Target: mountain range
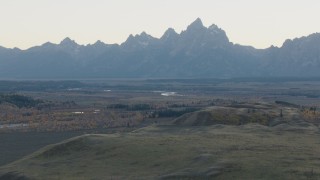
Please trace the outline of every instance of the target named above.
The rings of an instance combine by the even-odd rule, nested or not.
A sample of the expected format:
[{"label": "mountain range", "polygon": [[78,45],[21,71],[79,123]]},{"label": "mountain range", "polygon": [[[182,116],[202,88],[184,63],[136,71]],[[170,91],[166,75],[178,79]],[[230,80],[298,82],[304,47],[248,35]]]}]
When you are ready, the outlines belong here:
[{"label": "mountain range", "polygon": [[60,44],[55,44],[48,42],[40,46],[33,47],[26,50],[21,50],[17,48],[9,49],[0,46],[0,78],[57,78],[61,79],[84,78],[222,78],[245,77],[320,77],[320,34],[316,33],[308,36],[285,41],[281,48],[272,46],[266,49],[258,49],[248,46],[244,46],[230,42],[224,30],[215,25],[206,28],[199,17],[183,31],[180,34],[170,27],[161,38],[156,38],[151,36],[144,32],[138,35],[130,35],[124,43],[120,44],[106,44],[100,41],[93,44],[85,45],[80,45],[69,38],[64,39]]}]

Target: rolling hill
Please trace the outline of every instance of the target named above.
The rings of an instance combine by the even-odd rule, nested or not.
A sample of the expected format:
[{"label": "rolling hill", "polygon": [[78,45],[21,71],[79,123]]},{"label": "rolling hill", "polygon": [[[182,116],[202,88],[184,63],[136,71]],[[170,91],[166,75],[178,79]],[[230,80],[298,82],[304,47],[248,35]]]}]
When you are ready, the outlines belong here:
[{"label": "rolling hill", "polygon": [[297,128],[293,130],[280,130],[258,125],[250,124],[243,126],[227,126],[219,125],[188,128],[174,127],[160,127],[152,126],[129,133],[106,135],[86,135],[73,138],[60,143],[48,146],[20,160],[0,168],[0,179],[46,179],[50,176],[50,179],[280,179],[319,179],[319,165],[318,161],[319,147],[319,129],[315,127],[303,128]]}]

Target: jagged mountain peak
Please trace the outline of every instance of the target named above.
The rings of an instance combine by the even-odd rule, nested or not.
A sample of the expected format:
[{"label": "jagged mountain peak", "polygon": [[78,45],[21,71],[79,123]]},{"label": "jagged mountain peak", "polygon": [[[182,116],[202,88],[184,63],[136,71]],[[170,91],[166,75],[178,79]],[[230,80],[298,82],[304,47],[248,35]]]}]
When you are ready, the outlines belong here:
[{"label": "jagged mountain peak", "polygon": [[213,25],[209,26],[209,29],[212,30],[221,29],[215,24],[211,24]]},{"label": "jagged mountain peak", "polygon": [[173,33],[177,34],[178,33],[174,30],[176,29],[170,28],[168,28],[165,33]]},{"label": "jagged mountain peak", "polygon": [[94,43],[92,44],[88,44],[88,45],[84,47],[90,47],[98,49],[103,49],[109,47],[109,45],[105,43],[100,40],[98,40]]},{"label": "jagged mountain peak", "polygon": [[283,47],[287,47],[291,45],[293,41],[294,40],[288,39],[286,39],[282,46]]},{"label": "jagged mountain peak", "polygon": [[168,28],[165,32],[161,38],[161,40],[165,40],[164,41],[174,38],[174,39],[178,37],[180,35],[172,28]]},{"label": "jagged mountain peak", "polygon": [[77,46],[79,45],[73,40],[68,37],[67,37],[61,41],[60,44],[60,45],[67,46],[74,46],[72,47]]},{"label": "jagged mountain peak", "polygon": [[196,19],[196,20],[189,25],[189,27],[204,27],[202,20],[199,18]]},{"label": "jagged mountain peak", "polygon": [[186,30],[182,31],[180,35],[183,37],[185,36],[190,37],[201,34],[204,34],[207,30],[207,29],[203,24],[200,18],[198,18],[188,26]]},{"label": "jagged mountain peak", "polygon": [[178,35],[178,33],[172,28],[168,28],[165,32],[163,36],[170,35]]},{"label": "jagged mountain peak", "polygon": [[135,39],[135,36],[132,34],[130,34],[125,42],[122,43],[124,43],[131,40]]},{"label": "jagged mountain peak", "polygon": [[44,47],[52,47],[56,45],[50,42],[47,42],[41,45]]},{"label": "jagged mountain peak", "polygon": [[287,39],[284,43],[284,44],[289,43],[299,42],[308,41],[314,40],[315,41],[320,40],[320,33],[315,33],[311,34],[307,36],[303,36],[299,38],[289,39]]},{"label": "jagged mountain peak", "polygon": [[106,44],[101,41],[102,40],[97,40],[94,44]]},{"label": "jagged mountain peak", "polygon": [[135,38],[139,40],[148,41],[156,39],[157,38],[155,38],[152,36],[148,34],[144,31],[139,35],[136,35]]},{"label": "jagged mountain peak", "polygon": [[146,47],[158,40],[158,39],[153,37],[145,32],[143,32],[134,36],[131,33],[130,35],[125,42],[121,44],[121,46],[126,48],[127,50],[128,48],[133,50],[134,48],[141,47]]},{"label": "jagged mountain peak", "polygon": [[188,26],[186,31],[189,32],[197,32],[201,30],[205,30],[206,28],[203,24],[201,19],[199,18],[198,18]]},{"label": "jagged mountain peak", "polygon": [[142,41],[148,40],[155,39],[155,38],[143,31],[142,33],[134,35],[130,34],[125,43],[129,41],[137,41],[144,40]]},{"label": "jagged mountain peak", "polygon": [[99,40],[97,41],[92,45],[95,46],[103,46],[108,45],[103,42]]},{"label": "jagged mountain peak", "polygon": [[[315,76],[320,77],[320,34],[316,33],[308,36],[286,41],[283,47],[273,47],[263,50],[259,50],[252,47],[239,45],[235,45],[229,41],[225,31],[216,25],[212,25],[207,28],[202,23],[201,19],[199,18],[189,25],[187,29],[179,34],[174,29],[169,28],[160,39],[152,37],[145,32],[135,35],[130,35],[126,41],[120,45],[109,45],[99,41],[91,45],[79,45],[74,41],[67,37],[59,44],[46,43],[41,46],[37,46],[24,51],[12,51],[12,49],[5,49],[0,47],[0,71],[4,77],[29,77],[33,78],[42,77],[62,77],[81,77],[85,78],[90,77],[143,77],[165,78],[206,77],[221,77],[282,76]],[[11,67],[15,67],[15,71],[7,71]],[[40,72],[36,70],[44,69]]]},{"label": "jagged mountain peak", "polygon": [[149,37],[151,35],[149,35],[144,31],[138,36],[145,37]]},{"label": "jagged mountain peak", "polygon": [[[183,44],[189,43],[187,49],[196,49],[199,47],[209,47],[213,49],[217,48],[224,47],[231,45],[231,44],[224,30],[223,30],[216,25],[214,24],[212,25],[208,28],[203,25],[201,20],[199,17],[198,19],[188,26],[188,28],[184,31],[182,31],[180,35],[182,43]],[[183,47],[182,45],[179,47]]]},{"label": "jagged mountain peak", "polygon": [[210,31],[219,32],[224,32],[224,30],[223,30],[215,24],[212,24],[212,25],[208,27],[209,32]]},{"label": "jagged mountain peak", "polygon": [[215,35],[219,34],[223,36],[227,37],[227,36],[224,30],[217,26],[218,25],[213,24],[212,25],[208,27],[208,31],[211,35]]}]

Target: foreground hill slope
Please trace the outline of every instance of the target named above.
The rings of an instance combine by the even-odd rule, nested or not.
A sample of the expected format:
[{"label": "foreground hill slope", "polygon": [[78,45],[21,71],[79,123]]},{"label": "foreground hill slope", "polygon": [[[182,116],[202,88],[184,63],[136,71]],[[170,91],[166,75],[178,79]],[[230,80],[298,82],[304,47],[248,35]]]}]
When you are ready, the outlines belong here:
[{"label": "foreground hill slope", "polygon": [[320,150],[319,137],[319,128],[312,126],[287,128],[287,130],[252,124],[242,126],[227,126],[221,125],[193,127],[162,126],[164,127],[150,126],[130,133],[107,135],[86,135],[70,139],[55,145],[48,146],[21,160],[0,168],[0,179],[18,178],[23,179],[150,179],[279,179],[320,179],[320,171],[319,156]]},{"label": "foreground hill slope", "polygon": [[205,27],[200,19],[197,19],[184,30],[180,33],[175,32],[172,28],[168,29],[161,38],[156,38],[144,32],[137,35],[130,35],[126,41],[120,45],[116,44],[106,44],[100,41],[93,44],[85,45],[80,45],[69,38],[64,39],[60,44],[54,44],[49,42],[26,50],[0,48],[0,77],[5,78],[102,78],[221,78],[244,77],[275,77],[282,76],[286,77],[290,76],[297,77],[320,77],[320,34],[316,33],[306,37],[297,38],[293,40],[287,40],[282,47],[271,47],[267,49],[256,49],[252,47],[235,44],[230,41],[225,31],[215,25]]}]

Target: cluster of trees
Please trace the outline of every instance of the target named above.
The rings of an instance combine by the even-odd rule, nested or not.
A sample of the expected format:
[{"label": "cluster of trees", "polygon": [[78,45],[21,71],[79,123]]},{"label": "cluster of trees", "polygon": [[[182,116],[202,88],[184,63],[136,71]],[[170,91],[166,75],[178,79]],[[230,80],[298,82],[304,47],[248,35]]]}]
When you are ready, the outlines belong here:
[{"label": "cluster of trees", "polygon": [[194,112],[200,110],[199,108],[185,108],[183,109],[177,110],[171,109],[167,109],[154,112],[151,117],[153,118],[160,117],[158,118],[173,117],[178,117],[184,114]]},{"label": "cluster of trees", "polygon": [[44,102],[41,100],[37,100],[30,97],[24,96],[25,95],[11,94],[0,94],[0,104],[7,103],[14,105],[20,108],[24,108],[22,107],[28,108],[35,107]]},{"label": "cluster of trees", "polygon": [[156,108],[149,104],[134,104],[130,105],[126,104],[112,104],[107,106],[109,107],[107,108],[114,109],[121,109],[129,111],[141,111],[154,109]]},{"label": "cluster of trees", "polygon": [[300,108],[300,105],[295,104],[284,101],[275,101],[275,103],[281,105],[289,107]]},{"label": "cluster of trees", "polygon": [[[0,104],[0,125],[6,125],[5,128],[0,129],[2,131],[43,131],[41,132],[50,131],[65,131],[85,129],[105,128],[120,127],[128,127],[135,126],[139,124],[143,121],[144,117],[139,111],[117,111],[105,109],[97,110],[90,108],[82,108],[84,107],[77,108],[73,107],[69,108],[70,103],[60,103],[61,107],[60,108],[56,107],[50,109],[26,108],[25,107],[19,108],[11,104],[5,103],[7,104]],[[25,124],[24,128],[9,126],[15,124]],[[74,113],[79,111],[84,113]]]},{"label": "cluster of trees", "polygon": [[316,110],[318,109],[315,107],[311,107],[309,108],[304,108],[302,111],[302,112],[304,119],[310,122],[315,123],[320,123],[319,120],[320,122],[320,112]]},{"label": "cluster of trees", "polygon": [[152,111],[152,113],[150,113],[148,117],[151,118],[158,118],[173,117],[177,117],[187,113],[198,111],[201,108],[195,108],[187,107],[187,106],[183,104],[183,105],[174,104],[170,105],[164,105],[167,107],[160,107],[150,104],[134,104],[130,105],[124,104],[112,104],[108,106],[108,108],[113,109],[119,109],[129,111]]}]

